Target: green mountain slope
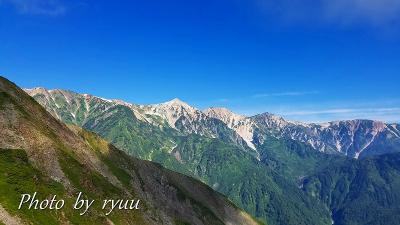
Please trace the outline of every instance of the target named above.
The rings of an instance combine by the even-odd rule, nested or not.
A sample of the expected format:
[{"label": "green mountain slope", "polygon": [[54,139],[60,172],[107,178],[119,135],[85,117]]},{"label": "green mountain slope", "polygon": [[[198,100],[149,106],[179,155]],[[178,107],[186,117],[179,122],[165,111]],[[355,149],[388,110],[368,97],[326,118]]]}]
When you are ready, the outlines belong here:
[{"label": "green mountain slope", "polygon": [[197,135],[190,135],[186,137],[182,137],[177,146],[173,151],[173,155],[178,155],[181,163],[189,167],[190,172],[201,178],[204,182],[209,184],[216,190],[227,195],[233,201],[254,215],[259,218],[267,218],[270,224],[328,224],[327,213],[323,205],[303,194],[294,183],[290,182],[245,152],[241,151],[233,144],[227,144],[218,139],[211,139]]},{"label": "green mountain slope", "polygon": [[335,225],[393,225],[400,224],[400,153],[396,153],[358,160],[340,159],[315,175],[305,179],[303,189],[310,194],[322,200],[330,207]]},{"label": "green mountain slope", "polygon": [[[50,91],[35,89],[33,93],[34,98],[57,117],[66,122],[70,122],[91,130],[130,154],[149,160],[158,162],[167,168],[186,174],[201,180],[227,196],[234,202],[256,217],[271,224],[289,225],[310,224],[330,224],[329,213],[322,204],[301,192],[295,183],[288,181],[269,167],[258,161],[253,155],[253,151],[244,149],[241,145],[231,139],[233,130],[222,126],[223,122],[213,123],[217,119],[209,120],[204,120],[203,115],[189,107],[176,102],[163,105],[153,110],[177,110],[177,114],[183,114],[175,120],[177,129],[172,128],[166,120],[155,114],[150,115],[141,113],[142,107],[114,101],[109,101],[91,96],[77,94],[72,92],[56,90]],[[218,138],[182,132],[181,126],[185,131],[199,127],[201,131],[217,134]],[[210,127],[206,129],[204,125],[197,125],[202,121],[206,121],[205,124]],[[77,115],[85,115],[84,119],[76,120]]]},{"label": "green mountain slope", "polygon": [[292,181],[298,182],[300,180],[304,177],[315,173],[321,170],[338,159],[345,157],[338,154],[327,154],[316,151],[309,145],[290,139],[278,139],[270,135],[265,135],[264,137],[265,141],[259,146],[258,150],[260,153],[261,162],[280,174]]},{"label": "green mountain slope", "polygon": [[[52,117],[49,113],[23,91],[4,78],[0,79],[0,221],[6,224],[12,219],[24,224],[180,224],[259,224],[255,220],[235,206],[224,197],[205,185],[191,178],[165,169],[157,164],[133,158],[109,144],[94,134],[76,127],[68,127]],[[66,205],[71,205],[78,191],[84,192],[86,197],[96,200],[95,204],[86,215],[81,216],[69,207],[65,207],[61,211],[17,209],[21,194],[38,192],[38,197],[44,199],[55,193],[60,198],[66,199]],[[100,202],[104,199],[141,199],[140,209],[132,211],[121,210],[115,211],[107,216],[101,208]]]}]

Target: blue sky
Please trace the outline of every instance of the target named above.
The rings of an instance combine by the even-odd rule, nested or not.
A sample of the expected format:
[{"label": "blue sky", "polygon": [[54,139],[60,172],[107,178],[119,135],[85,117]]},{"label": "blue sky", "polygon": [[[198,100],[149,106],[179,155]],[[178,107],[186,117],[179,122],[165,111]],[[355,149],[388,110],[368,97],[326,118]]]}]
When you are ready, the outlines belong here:
[{"label": "blue sky", "polygon": [[34,87],[59,88],[142,104],[162,102],[177,97],[201,109],[211,106],[227,107],[238,113],[249,115],[268,111],[295,120],[318,122],[343,119],[365,118],[396,122],[400,122],[400,0],[208,0],[199,1],[183,0],[124,1],[60,0],[0,0],[0,73],[23,87]]}]

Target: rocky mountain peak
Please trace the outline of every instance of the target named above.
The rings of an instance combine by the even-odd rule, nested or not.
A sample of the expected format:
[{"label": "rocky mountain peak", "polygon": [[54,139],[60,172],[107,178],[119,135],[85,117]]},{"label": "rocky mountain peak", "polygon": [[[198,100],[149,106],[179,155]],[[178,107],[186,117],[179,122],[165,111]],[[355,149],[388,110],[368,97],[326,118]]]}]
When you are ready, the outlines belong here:
[{"label": "rocky mountain peak", "polygon": [[260,116],[258,117],[262,117],[275,120],[284,120],[282,117],[268,112],[266,112],[258,115]]},{"label": "rocky mountain peak", "polygon": [[236,114],[228,109],[227,108],[217,107],[212,107],[205,110],[204,111],[205,114],[210,117],[218,119],[224,122],[224,123],[228,125],[228,127],[232,128],[237,125],[240,121],[244,120],[246,117],[242,115]]},{"label": "rocky mountain peak", "polygon": [[245,118],[245,116],[237,114],[226,108],[222,107],[211,107],[203,111],[207,114],[213,115],[211,114],[220,115],[221,115],[225,116],[241,118]]},{"label": "rocky mountain peak", "polygon": [[187,103],[183,101],[178,98],[175,98],[171,100],[164,103],[158,104],[160,105],[172,107],[177,108],[175,107],[180,107],[188,109],[195,109],[195,108],[191,106]]},{"label": "rocky mountain peak", "polygon": [[204,111],[205,114],[209,117],[218,119],[225,123],[227,126],[237,132],[238,135],[246,142],[247,146],[254,150],[256,150],[256,146],[252,143],[253,139],[254,124],[253,123],[250,119],[245,116],[237,114],[236,114],[228,109],[224,108],[213,107],[205,110]]},{"label": "rocky mountain peak", "polygon": [[38,94],[47,93],[47,90],[45,88],[41,87],[36,87],[34,88],[24,89],[25,92],[34,94]]},{"label": "rocky mountain peak", "polygon": [[176,98],[169,101],[163,103],[145,106],[141,107],[143,108],[145,114],[150,114],[159,116],[165,119],[171,127],[175,128],[175,124],[178,119],[182,117],[189,118],[190,120],[194,120],[202,113],[198,110],[185,102],[177,98]]},{"label": "rocky mountain peak", "polygon": [[286,126],[293,123],[287,121],[283,118],[280,116],[266,112],[252,117],[252,119],[258,123],[262,124],[265,126],[272,128],[276,128],[281,129]]}]

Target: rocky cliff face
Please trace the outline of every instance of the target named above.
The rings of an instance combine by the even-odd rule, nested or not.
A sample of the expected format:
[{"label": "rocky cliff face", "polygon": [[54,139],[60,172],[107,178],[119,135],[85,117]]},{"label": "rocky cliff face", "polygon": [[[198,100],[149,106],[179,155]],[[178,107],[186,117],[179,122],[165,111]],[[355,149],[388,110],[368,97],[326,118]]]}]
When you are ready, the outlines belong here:
[{"label": "rocky cliff face", "polygon": [[253,142],[254,127],[254,123],[248,118],[244,116],[236,114],[229,110],[225,108],[209,108],[204,111],[205,114],[210,117],[218,119],[222,121],[230,128],[236,131],[246,142],[248,146],[254,150],[256,150],[256,148]]}]

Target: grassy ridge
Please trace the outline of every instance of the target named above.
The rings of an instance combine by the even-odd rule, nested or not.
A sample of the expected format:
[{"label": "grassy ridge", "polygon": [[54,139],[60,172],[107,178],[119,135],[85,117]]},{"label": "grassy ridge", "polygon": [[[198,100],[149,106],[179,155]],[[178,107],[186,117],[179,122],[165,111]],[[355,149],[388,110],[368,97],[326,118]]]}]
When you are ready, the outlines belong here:
[{"label": "grassy ridge", "polygon": [[0,202],[12,215],[22,215],[24,220],[25,219],[32,221],[36,224],[58,224],[57,216],[56,213],[48,210],[41,211],[35,210],[28,210],[25,206],[20,210],[18,210],[19,201],[22,194],[33,194],[33,190],[38,191],[38,198],[42,199],[53,194],[55,194],[61,197],[66,193],[62,185],[44,176],[29,163],[28,158],[24,150],[20,150],[0,149]]},{"label": "grassy ridge", "polygon": [[[0,203],[5,207],[7,211],[22,218],[25,221],[29,221],[34,224],[60,224],[64,221],[68,221],[74,224],[108,224],[104,212],[101,208],[103,198],[115,198],[124,196],[120,190],[110,184],[100,175],[86,169],[70,156],[63,156],[63,169],[76,188],[72,191],[68,191],[60,184],[45,176],[31,165],[24,150],[20,150],[0,149],[0,184]],[[35,190],[38,194],[38,199],[45,199],[55,194],[57,195],[57,199],[65,199],[65,205],[62,210],[57,211],[47,210],[31,210],[24,206],[18,211],[19,200],[21,199],[21,194],[27,193],[32,194]],[[72,208],[76,195],[80,191],[84,192],[87,198],[94,199],[96,204],[83,216],[78,215],[79,213]],[[126,221],[135,221],[139,224],[145,224],[142,220],[139,212],[129,213],[123,213],[116,211],[109,218],[116,224],[127,224]]]}]

